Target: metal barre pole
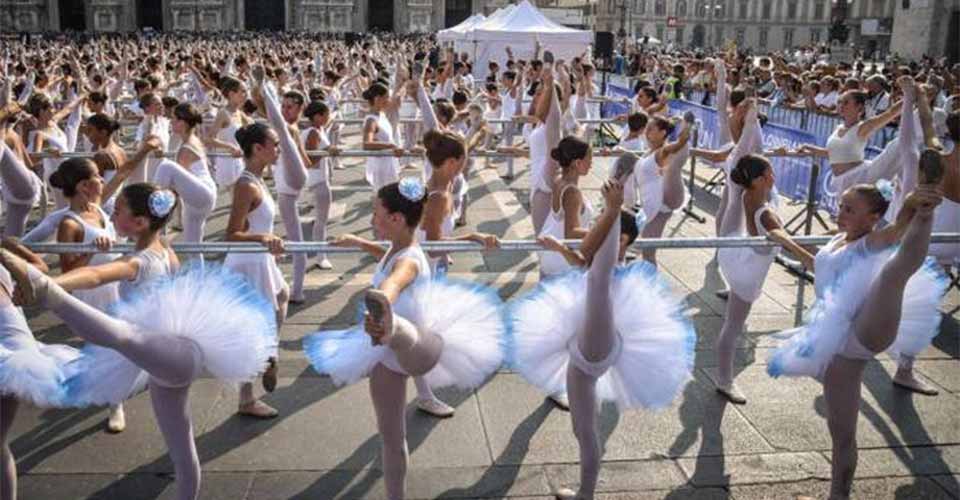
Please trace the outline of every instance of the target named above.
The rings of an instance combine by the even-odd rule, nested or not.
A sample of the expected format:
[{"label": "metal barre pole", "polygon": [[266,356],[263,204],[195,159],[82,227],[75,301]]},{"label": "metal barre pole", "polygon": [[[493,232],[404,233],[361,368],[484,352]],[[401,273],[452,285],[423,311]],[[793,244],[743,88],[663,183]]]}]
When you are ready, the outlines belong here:
[{"label": "metal barre pole", "polygon": [[[308,150],[306,155],[314,157],[335,157],[339,158],[350,157],[397,157],[393,151],[387,150],[341,150],[335,155],[323,150]],[[469,156],[473,158],[501,158],[526,156],[526,152],[519,152],[480,150],[470,152]],[[93,158],[96,152],[69,152],[65,153],[41,152],[30,155],[39,158]],[[600,157],[616,157],[628,152],[640,155],[645,155],[647,151],[608,150],[604,149],[594,149],[593,156]],[[164,152],[159,154],[152,154],[147,158],[176,158],[176,152]],[[221,152],[207,152],[206,157],[235,157],[232,153]],[[408,151],[398,157],[420,157],[424,156],[424,152],[418,152]],[[127,155],[135,154],[136,150],[123,150]]]},{"label": "metal barre pole", "polygon": [[[742,247],[778,247],[779,243],[760,237],[725,237],[723,238],[662,238],[638,240],[631,246],[636,249],[653,248],[719,248]],[[268,248],[256,243],[235,242],[207,242],[203,243],[175,243],[172,248],[179,253],[266,253]],[[122,244],[114,245],[109,252],[101,252],[92,244],[68,243],[29,243],[25,246],[38,253],[52,254],[67,253],[127,253],[135,250],[134,244]],[[285,242],[285,253],[323,252],[328,253],[359,253],[364,251],[358,248],[334,246],[331,242]],[[462,252],[470,252],[483,251],[483,247],[478,243],[467,241],[428,241],[419,243],[425,251]],[[503,240],[498,251],[511,252],[543,251],[544,247],[533,240]],[[833,236],[802,236],[793,238],[797,243],[806,246],[827,244]],[[932,235],[931,243],[960,243],[960,233],[936,233]],[[582,240],[562,240],[563,243],[573,248],[578,248]],[[385,249],[389,242],[378,242]]]}]

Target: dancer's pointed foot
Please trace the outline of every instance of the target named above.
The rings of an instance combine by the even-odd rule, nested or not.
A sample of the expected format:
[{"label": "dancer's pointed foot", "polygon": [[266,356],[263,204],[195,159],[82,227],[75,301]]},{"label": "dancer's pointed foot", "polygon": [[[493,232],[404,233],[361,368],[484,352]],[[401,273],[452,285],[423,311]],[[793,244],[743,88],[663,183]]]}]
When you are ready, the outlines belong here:
[{"label": "dancer's pointed foot", "polygon": [[892,381],[893,385],[902,389],[924,395],[931,396],[935,396],[939,394],[938,390],[916,376],[912,370],[898,370]]},{"label": "dancer's pointed foot", "polygon": [[112,433],[119,433],[124,431],[126,427],[124,407],[121,405],[110,407],[110,413],[108,418],[107,427],[108,431]]},{"label": "dancer's pointed foot", "polygon": [[380,344],[389,345],[393,337],[394,330],[392,306],[387,296],[381,290],[375,289],[370,289],[365,293],[364,302],[370,319],[375,325],[379,325],[384,333],[380,340]]},{"label": "dancer's pointed foot", "polygon": [[38,286],[42,286],[43,280],[37,277],[44,277],[39,271],[33,270],[36,274],[32,277],[30,272],[31,266],[26,261],[8,250],[0,248],[0,264],[7,269],[15,283],[16,287],[13,298],[15,303],[22,306],[34,304],[37,300],[37,290]]},{"label": "dancer's pointed foot", "polygon": [[568,488],[561,488],[556,491],[554,495],[557,500],[589,500],[589,498],[581,495],[577,492],[572,489]]},{"label": "dancer's pointed foot", "polygon": [[742,405],[746,404],[747,400],[736,385],[732,382],[728,384],[716,384],[716,391],[730,402],[733,404]]}]

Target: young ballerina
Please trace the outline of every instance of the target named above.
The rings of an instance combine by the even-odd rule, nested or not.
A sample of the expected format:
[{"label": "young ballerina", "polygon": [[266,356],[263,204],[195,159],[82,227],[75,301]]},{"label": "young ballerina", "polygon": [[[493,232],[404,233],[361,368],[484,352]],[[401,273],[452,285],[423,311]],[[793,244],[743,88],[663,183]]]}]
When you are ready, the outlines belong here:
[{"label": "young ballerina", "polygon": [[[556,148],[550,152],[552,159],[560,166],[561,174],[555,184],[551,209],[538,236],[540,238],[549,236],[558,240],[569,239],[580,239],[586,235],[593,218],[593,210],[589,202],[585,199],[578,186],[580,178],[589,174],[592,163],[592,153],[589,144],[576,137],[568,136],[561,140]],[[562,255],[556,252],[548,251],[539,253],[541,280],[562,274],[571,268]]]},{"label": "young ballerina", "polygon": [[[168,151],[171,146],[171,120],[164,116],[165,108],[160,97],[152,92],[145,92],[137,101],[142,111],[142,119],[139,124],[135,136],[137,143],[141,143],[150,137],[156,137],[161,143],[161,151]],[[167,160],[159,159],[149,159],[144,165],[140,165],[130,176],[130,181],[135,183],[153,180],[161,163]]]},{"label": "young ballerina", "polygon": [[[84,406],[120,403],[148,385],[156,419],[168,448],[176,476],[176,499],[191,500],[199,497],[200,471],[188,405],[190,383],[205,371],[231,384],[257,376],[276,349],[274,318],[268,306],[242,279],[215,266],[197,266],[174,276],[178,260],[159,235],[176,205],[176,194],[153,184],[132,184],[121,191],[113,218],[118,233],[136,241],[136,252],[100,266],[85,266],[51,279],[8,250],[0,250],[0,262],[16,282],[15,300],[24,306],[35,302],[60,316],[73,333],[88,341],[78,358],[66,366],[64,406]],[[107,315],[69,294],[74,290],[93,288],[111,282],[119,282],[120,299]]]},{"label": "young ballerina", "polygon": [[[306,187],[313,193],[315,214],[312,239],[319,242],[326,241],[328,220],[333,198],[330,186],[331,167],[329,157],[316,157],[307,169]],[[340,150],[332,144],[327,131],[330,123],[330,111],[327,105],[321,101],[313,101],[304,109],[304,116],[310,121],[311,126],[302,132],[301,141],[306,151],[325,151],[331,155],[336,155]],[[331,270],[333,266],[324,252],[317,255],[316,266],[322,270]]]},{"label": "young ballerina", "polygon": [[363,325],[348,330],[319,332],[304,337],[304,351],[316,371],[330,375],[336,384],[349,384],[369,375],[370,392],[382,441],[382,461],[387,497],[393,500],[404,499],[407,458],[405,411],[407,376],[422,376],[431,387],[456,386],[462,388],[477,387],[500,366],[504,358],[506,329],[500,313],[501,302],[495,292],[479,285],[449,282],[432,278],[427,256],[417,243],[416,233],[426,201],[426,189],[417,179],[405,178],[398,183],[389,184],[378,190],[372,222],[391,244],[387,250],[373,242],[350,235],[338,237],[335,244],[360,248],[379,259],[371,288],[365,295],[366,313]]},{"label": "young ballerina", "polygon": [[[297,205],[300,194],[307,181],[308,174],[306,166],[310,163],[303,150],[298,125],[305,98],[298,92],[286,92],[281,101],[273,84],[264,80],[261,66],[254,71],[260,82],[258,86],[271,125],[278,135],[281,155],[277,165],[273,172],[277,196],[276,206],[284,226],[287,240],[298,242],[303,241],[302,225]],[[290,303],[301,303],[305,300],[303,286],[306,270],[307,255],[303,252],[292,254],[293,272],[288,298]]]},{"label": "young ballerina", "polygon": [[531,108],[537,123],[529,134],[527,142],[529,146],[531,178],[530,211],[536,235],[541,233],[553,206],[553,195],[554,185],[557,174],[557,164],[551,157],[551,152],[559,145],[561,138],[561,112],[552,68],[545,65],[542,71],[540,80]]},{"label": "young ballerina", "polygon": [[872,185],[855,185],[843,193],[838,220],[839,234],[814,257],[806,257],[807,265],[815,269],[819,300],[812,309],[809,322],[800,328],[783,333],[792,334],[775,352],[768,363],[768,373],[774,376],[810,376],[822,381],[827,411],[827,424],[832,440],[831,500],[849,498],[857,463],[856,431],[861,397],[861,384],[866,363],[885,349],[896,357],[903,354],[914,356],[926,348],[937,333],[940,320],[939,304],[947,283],[945,276],[931,259],[924,261],[928,251],[934,211],[942,198],[936,183],[942,171],[939,154],[927,150],[921,157],[922,170],[919,187],[906,198],[895,223],[881,229],[874,228],[887,209],[893,191],[884,192]]},{"label": "young ballerina", "polygon": [[[580,454],[580,485],[578,491],[563,487],[556,492],[557,499],[593,500],[602,456],[596,428],[597,400],[615,401],[620,409],[641,408],[657,409],[668,406],[691,378],[695,337],[691,323],[682,315],[683,303],[657,276],[656,268],[645,261],[617,269],[638,230],[622,231],[623,190],[617,181],[611,180],[603,186],[604,210],[582,241],[579,255],[570,260],[582,262],[588,269],[572,271],[560,278],[543,282],[530,294],[517,300],[510,310],[515,366],[528,382],[549,393],[569,393],[571,419]],[[565,254],[573,254],[556,241],[545,238],[542,243]]]},{"label": "young ballerina", "polygon": [[[0,268],[0,500],[17,500],[17,471],[15,459],[10,448],[10,433],[20,402],[25,401],[42,408],[53,408],[62,406],[65,393],[63,386],[66,377],[64,367],[80,355],[78,350],[70,346],[58,344],[45,344],[36,340],[20,308],[13,303],[14,283],[5,268]],[[24,248],[13,237],[5,237],[2,243],[2,247],[21,256],[43,272],[48,271],[44,261]]]},{"label": "young ballerina", "polygon": [[[917,148],[917,137],[915,133],[903,134],[903,128],[911,120],[901,119],[899,135],[886,146],[881,154],[871,160],[864,159],[866,145],[871,135],[882,129],[893,120],[900,116],[903,103],[899,101],[885,111],[870,118],[864,118],[867,94],[860,91],[847,91],[840,98],[838,105],[838,113],[843,121],[835,130],[828,140],[825,148],[807,144],[801,147],[801,151],[828,158],[832,175],[828,184],[835,194],[841,194],[850,186],[861,183],[871,184],[881,179],[892,179],[901,169],[901,150],[910,150]],[[913,117],[912,111],[901,115],[905,117]]]},{"label": "young ballerina", "polygon": [[[649,147],[649,153],[641,160],[634,173],[635,182],[639,187],[643,215],[646,221],[641,231],[641,238],[659,238],[674,210],[683,206],[686,192],[682,179],[682,167],[689,155],[689,139],[694,120],[692,113],[684,116],[684,125],[675,141],[667,142],[676,127],[676,123],[662,116],[651,116],[645,131],[646,141]],[[642,258],[656,266],[656,249],[648,248],[642,251]]]},{"label": "young ballerina", "polygon": [[403,154],[404,150],[396,136],[390,122],[387,118],[387,113],[392,111],[394,106],[398,106],[399,100],[391,98],[388,87],[381,83],[374,83],[365,90],[362,96],[367,102],[370,112],[364,120],[363,137],[363,149],[373,151],[393,151],[395,157],[371,157],[366,160],[366,179],[376,192],[382,187],[399,179],[400,164],[398,158]]},{"label": "young ballerina", "polygon": [[[182,103],[174,109],[171,126],[173,131],[182,141],[176,156],[176,161],[162,160],[156,167],[154,181],[160,186],[174,190],[183,200],[183,229],[182,242],[197,243],[203,240],[207,220],[216,205],[217,187],[209,170],[207,157],[203,144],[196,134],[196,127],[202,123],[203,118],[199,111],[190,103]],[[194,258],[200,262],[204,262],[202,254],[196,254]]]},{"label": "young ballerina", "polygon": [[[37,128],[29,133],[28,149],[35,154],[51,151],[62,153],[71,152],[68,142],[67,134],[59,127],[58,123],[71,114],[83,101],[82,97],[75,99],[61,110],[54,112],[52,100],[45,94],[37,93],[30,96],[26,106],[26,111],[37,120]],[[41,162],[43,169],[43,178],[45,186],[49,187],[49,178],[62,160],[55,158],[43,158]],[[59,192],[54,191],[55,208],[60,209],[66,206],[66,201]],[[46,214],[46,188],[41,193],[41,210]]]},{"label": "young ballerina", "polygon": [[4,235],[18,237],[23,235],[31,209],[41,200],[41,192],[44,188],[42,180],[28,167],[30,159],[19,135],[9,124],[19,109],[19,105],[11,103],[0,109],[0,179],[2,179],[2,189],[4,209],[3,214],[5,218]]},{"label": "young ballerina", "polygon": [[[287,313],[289,289],[274,257],[284,252],[283,240],[273,234],[276,205],[262,178],[264,170],[279,159],[280,134],[265,124],[255,123],[239,129],[235,136],[244,153],[246,168],[234,186],[232,207],[226,232],[228,241],[244,241],[262,243],[271,252],[251,254],[231,253],[226,256],[224,266],[244,276],[263,297],[272,305],[276,319],[278,333]],[[276,410],[254,396],[252,382],[241,384],[238,413],[258,418],[272,418],[278,415]],[[271,358],[269,367],[263,375],[262,383],[265,390],[271,392],[276,388],[278,371],[276,358]]]},{"label": "young ballerina", "polygon": [[[117,233],[107,214],[101,207],[102,199],[117,187],[122,180],[113,182],[111,187],[107,188],[96,164],[89,159],[73,158],[64,161],[50,177],[51,186],[60,190],[68,203],[67,210],[62,216],[58,225],[56,241],[62,243],[95,243],[102,248],[117,240]],[[119,299],[118,283],[113,282],[91,289],[80,289],[73,291],[73,295],[92,307],[105,312]],[[86,266],[98,266],[115,260],[118,256],[108,253],[86,254],[62,253],[60,257],[60,268],[64,273]],[[125,430],[125,415],[122,404],[111,406],[107,424],[108,431],[116,433]]]},{"label": "young ballerina", "polygon": [[[718,360],[716,391],[735,404],[746,404],[746,399],[734,382],[734,360],[737,342],[744,326],[753,302],[759,298],[770,266],[779,252],[776,248],[731,247],[719,249],[717,257],[721,273],[728,285],[730,291],[724,316],[724,322],[715,343]],[[729,176],[734,186],[730,186],[731,200],[722,229],[724,237],[764,236],[782,230],[782,224],[776,212],[777,201],[770,201],[775,179],[772,165],[766,158],[756,155],[744,155],[738,162]]]},{"label": "young ballerina", "polygon": [[243,111],[243,106],[246,102],[248,97],[247,87],[243,82],[231,76],[224,76],[217,85],[226,102],[224,107],[219,110],[212,126],[208,132],[207,143],[218,147],[225,152],[233,153],[234,157],[220,157],[215,160],[215,181],[221,188],[230,187],[236,182],[244,168],[242,154],[235,138],[235,134],[238,129],[254,121]]}]

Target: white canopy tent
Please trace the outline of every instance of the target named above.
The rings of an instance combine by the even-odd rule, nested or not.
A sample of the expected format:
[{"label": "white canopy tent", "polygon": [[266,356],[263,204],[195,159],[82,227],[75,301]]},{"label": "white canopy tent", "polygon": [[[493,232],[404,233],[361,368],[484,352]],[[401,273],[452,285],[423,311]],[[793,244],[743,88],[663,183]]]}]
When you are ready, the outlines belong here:
[{"label": "white canopy tent", "polygon": [[456,52],[468,51],[472,50],[472,43],[466,41],[466,33],[476,25],[488,19],[482,14],[475,14],[457,25],[438,32],[437,36],[437,40],[442,43],[447,44],[452,43]]},{"label": "white canopy tent", "polygon": [[515,58],[529,60],[533,58],[536,42],[539,41],[543,49],[551,51],[557,59],[570,60],[586,51],[593,42],[593,32],[578,30],[563,26],[550,20],[526,0],[524,0],[502,14],[495,13],[485,21],[475,25],[466,32],[466,40],[473,45],[474,55],[474,76],[479,79],[487,77],[489,61],[495,61],[503,68],[507,60],[506,48],[510,46]]}]

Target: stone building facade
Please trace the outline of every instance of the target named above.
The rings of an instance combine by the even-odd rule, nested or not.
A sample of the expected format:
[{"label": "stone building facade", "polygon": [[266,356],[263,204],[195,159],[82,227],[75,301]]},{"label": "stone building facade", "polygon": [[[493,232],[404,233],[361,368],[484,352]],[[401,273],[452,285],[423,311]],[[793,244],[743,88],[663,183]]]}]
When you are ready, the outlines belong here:
[{"label": "stone building facade", "polygon": [[148,27],[158,30],[211,31],[221,30],[282,29],[330,32],[365,31],[376,29],[397,32],[432,32],[458,23],[472,14],[508,2],[501,0],[188,0],[1,0],[0,5],[0,31],[57,31],[69,29],[99,32],[132,31]]},{"label": "stone building facade", "polygon": [[[740,47],[750,47],[756,50],[778,50],[828,41],[834,0],[598,0],[595,30],[618,32],[621,28],[629,35],[640,37],[646,35],[685,46],[716,47],[735,39]],[[891,51],[915,57],[921,53],[942,54],[960,44],[956,32],[956,17],[960,11],[960,0],[846,0],[848,4],[847,25],[850,30],[849,41],[865,52],[881,55]]]}]

